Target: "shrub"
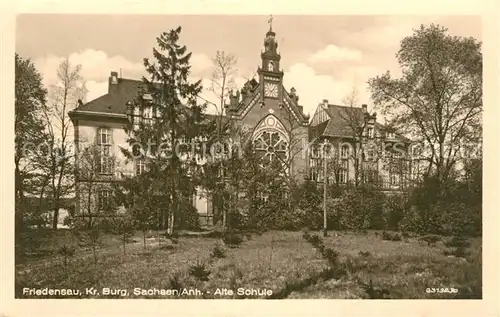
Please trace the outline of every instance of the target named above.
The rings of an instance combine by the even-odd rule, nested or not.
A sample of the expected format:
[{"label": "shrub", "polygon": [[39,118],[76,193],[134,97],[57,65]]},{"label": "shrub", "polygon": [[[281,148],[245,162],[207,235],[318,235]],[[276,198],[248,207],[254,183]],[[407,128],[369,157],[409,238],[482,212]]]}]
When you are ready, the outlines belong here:
[{"label": "shrub", "polygon": [[212,258],[225,258],[226,255],[224,249],[218,244],[216,244],[213,249],[211,255]]},{"label": "shrub", "polygon": [[339,253],[330,248],[327,248],[323,250],[322,254],[324,258],[328,260],[329,264],[333,266],[333,265],[337,264]]},{"label": "shrub", "polygon": [[397,233],[392,233],[384,231],[382,234],[382,238],[383,240],[392,241],[400,241],[402,240],[401,235],[400,235]]},{"label": "shrub", "polygon": [[182,206],[184,207],[180,208],[178,213],[176,216],[176,223],[177,227],[181,229],[192,230],[198,230],[200,229],[200,225],[198,213],[196,209],[193,205],[189,204],[186,206]]},{"label": "shrub", "polygon": [[471,207],[463,203],[455,202],[450,204],[446,203],[439,203],[432,206],[432,208],[437,209],[440,214],[440,223],[442,224],[440,229],[441,233],[446,235],[467,236],[476,236],[481,234],[481,210],[480,206]]},{"label": "shrub", "polygon": [[428,246],[435,246],[437,242],[441,240],[441,237],[437,235],[425,235],[420,238],[421,241],[423,241],[427,242]]},{"label": "shrub", "polygon": [[245,227],[245,223],[246,223],[245,219],[241,212],[238,211],[238,210],[234,210],[227,213],[227,223],[228,228],[235,229],[241,229]]},{"label": "shrub", "polygon": [[456,236],[453,237],[444,243],[446,247],[460,247],[464,248],[469,247],[470,243],[469,241],[462,237]]},{"label": "shrub", "polygon": [[242,237],[239,235],[233,232],[228,232],[226,233],[225,233],[222,239],[224,243],[228,246],[232,248],[238,247],[243,241]]},{"label": "shrub", "polygon": [[64,267],[67,268],[68,262],[68,257],[72,257],[75,253],[75,248],[72,246],[67,245],[65,244],[59,248],[58,253],[63,256],[64,262]]},{"label": "shrub", "polygon": [[398,230],[400,221],[403,219],[408,199],[406,195],[400,194],[396,194],[387,196],[384,202],[383,207],[383,211],[382,215],[383,221],[383,226],[385,230]]},{"label": "shrub", "polygon": [[209,271],[204,263],[197,262],[197,263],[190,266],[189,269],[189,274],[197,279],[197,280],[202,281],[208,281],[210,273],[212,272]]},{"label": "shrub", "polygon": [[338,218],[340,229],[356,230],[373,229],[382,229],[383,225],[382,212],[385,196],[381,193],[367,187],[360,187],[347,190],[337,199],[333,200],[330,208],[336,210],[331,212],[332,216]]}]

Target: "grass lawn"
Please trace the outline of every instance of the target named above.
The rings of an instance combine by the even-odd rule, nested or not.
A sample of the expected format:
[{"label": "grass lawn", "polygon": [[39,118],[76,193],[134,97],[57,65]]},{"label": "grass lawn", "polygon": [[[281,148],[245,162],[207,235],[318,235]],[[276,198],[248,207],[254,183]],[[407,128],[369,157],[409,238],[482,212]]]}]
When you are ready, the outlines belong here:
[{"label": "grass lawn", "polygon": [[[158,246],[158,240],[149,240],[144,250],[141,237],[136,242],[128,245],[125,254],[118,243],[111,243],[99,251],[99,262],[96,266],[92,256],[79,255],[79,250],[65,267],[60,256],[53,256],[51,261],[26,262],[16,268],[16,298],[53,298],[58,296],[42,295],[23,295],[23,288],[81,289],[80,297],[109,298],[264,298],[270,294],[265,291],[272,291],[272,298],[370,298],[369,292],[361,286],[371,282],[375,288],[387,290],[385,298],[481,298],[481,238],[470,239],[469,255],[465,259],[443,255],[446,248],[441,240],[433,247],[415,237],[401,241],[386,241],[374,232],[363,233],[330,232],[329,237],[323,239],[325,246],[339,252],[340,273],[324,274],[329,264],[315,248],[303,238],[301,232],[279,232],[275,231],[249,237],[237,248],[228,248],[218,238],[180,237],[176,243],[163,242]],[[192,290],[191,294],[176,296],[179,294],[153,295],[133,293],[135,288],[143,290],[161,289]],[[226,257],[218,258],[210,256],[216,243],[223,248]],[[451,294],[442,289],[428,294],[426,288],[456,288],[458,293]],[[122,290],[121,294],[103,296],[103,288]],[[197,279],[191,271],[196,264],[206,278]],[[101,294],[85,293],[85,289],[93,287]],[[237,292],[239,287],[251,293],[244,295]]]}]

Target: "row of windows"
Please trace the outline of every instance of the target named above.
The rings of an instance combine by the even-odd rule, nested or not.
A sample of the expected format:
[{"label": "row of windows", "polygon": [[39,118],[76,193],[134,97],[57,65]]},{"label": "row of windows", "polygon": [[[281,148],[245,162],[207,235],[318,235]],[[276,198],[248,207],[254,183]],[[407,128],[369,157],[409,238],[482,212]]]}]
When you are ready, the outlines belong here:
[{"label": "row of windows", "polygon": [[[334,175],[329,175],[327,178],[327,183],[332,183],[346,184],[348,180],[348,170],[340,170]],[[368,184],[375,184],[379,182],[379,179],[377,171],[365,171],[363,178],[363,183]],[[389,178],[389,182],[384,182],[384,187],[397,186],[401,186],[401,176],[398,174],[391,174]],[[310,176],[310,180],[318,182],[323,182],[324,178],[322,173],[317,170],[311,170]],[[339,178],[337,183],[336,178]]]},{"label": "row of windows", "polygon": [[[366,132],[366,136],[369,138],[374,138],[375,135],[374,130],[372,127],[368,127]],[[388,139],[395,139],[395,133],[393,132],[385,132],[385,137]]]}]

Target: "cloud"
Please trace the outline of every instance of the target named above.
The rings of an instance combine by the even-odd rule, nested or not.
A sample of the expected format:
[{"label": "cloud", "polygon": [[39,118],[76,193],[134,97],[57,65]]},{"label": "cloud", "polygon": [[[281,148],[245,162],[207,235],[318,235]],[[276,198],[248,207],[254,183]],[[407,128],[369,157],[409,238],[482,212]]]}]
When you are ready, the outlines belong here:
[{"label": "cloud", "polygon": [[316,52],[310,56],[309,61],[314,63],[315,62],[329,62],[350,61],[361,60],[363,56],[362,52],[358,50],[343,47],[339,47],[335,45],[328,45],[323,49]]},{"label": "cloud", "polygon": [[213,65],[213,63],[211,59],[206,54],[200,53],[193,53],[190,60],[191,66],[192,66],[191,71],[193,75],[196,75],[212,69]]},{"label": "cloud", "polygon": [[[384,71],[372,66],[363,66],[358,59],[363,56],[360,51],[330,45],[310,56],[309,61],[325,61],[356,60],[356,65],[342,64],[342,67],[338,67],[335,76],[327,74],[319,74],[315,63],[296,63],[289,67],[284,73],[284,82],[286,89],[295,88],[300,98],[299,103],[304,106],[305,113],[313,114],[318,104],[324,99],[328,99],[330,103],[341,104],[343,99],[352,91],[353,87],[358,88],[360,102],[369,104],[369,96],[366,90],[366,79]],[[108,89],[108,78],[110,71],[122,71],[123,78],[140,79],[145,73],[142,63],[129,61],[121,55],[110,56],[101,50],[87,49],[69,55],[70,64],[82,64],[82,75],[86,81],[86,85],[88,90],[87,101],[95,99],[107,93]],[[215,114],[215,104],[220,105],[218,97],[210,89],[211,85],[210,76],[213,65],[212,61],[205,53],[195,53],[191,59],[192,70],[191,81],[202,79],[204,88],[203,97],[210,102],[207,111]],[[59,64],[65,57],[48,55],[34,61],[39,71],[43,74],[44,82],[47,86],[56,82],[56,71]],[[242,74],[235,79],[237,89],[241,89],[247,78],[254,75],[255,71],[248,71],[247,77]]]},{"label": "cloud", "polygon": [[299,96],[299,104],[303,106],[305,114],[313,114],[318,104],[324,99],[328,99],[330,103],[340,103],[349,87],[349,83],[342,81],[335,80],[332,76],[326,75],[318,75],[312,67],[302,63],[298,63],[291,66],[284,74],[284,85],[288,91],[293,87],[296,89]]},{"label": "cloud", "polygon": [[[289,67],[284,73],[284,86],[289,92],[292,87],[296,89],[299,96],[299,104],[304,107],[304,113],[313,115],[319,103],[324,99],[328,99],[329,102],[335,104],[343,104],[343,100],[352,93],[353,88],[357,90],[359,103],[365,103],[370,104],[370,97],[368,92],[366,83],[367,79],[382,72],[375,67],[369,66],[355,66],[346,68],[338,77],[328,75],[318,74],[317,70],[311,66],[304,63],[296,63]],[[215,113],[215,107],[212,103],[220,104],[218,97],[210,90],[211,83],[209,78],[203,78],[202,81],[204,88],[200,102],[209,101],[207,112],[211,113]],[[240,89],[246,81],[248,76],[240,76],[235,79],[237,89]],[[192,77],[192,80],[198,80],[202,77]]]},{"label": "cloud", "polygon": [[[139,79],[146,74],[144,66],[142,62],[133,62],[120,55],[110,56],[105,51],[90,49],[86,49],[81,51],[72,53],[68,57],[69,61],[71,65],[75,66],[79,64],[82,65],[81,75],[86,82],[88,91],[87,100],[90,101],[107,93],[108,85],[108,78],[111,71],[121,72],[122,78]],[[44,84],[47,88],[57,82],[57,69],[59,65],[66,57],[49,54],[33,61],[38,69],[42,74]],[[206,71],[211,69],[213,64],[210,58],[204,54],[193,54],[191,58],[191,71],[193,75],[206,75]]]},{"label": "cloud", "polygon": [[[134,63],[119,55],[109,57],[105,52],[92,49],[84,49],[86,50],[72,53],[68,56],[69,62],[74,66],[80,64],[82,68],[81,74],[86,81],[103,81],[107,79],[111,71],[122,72],[122,76],[126,78],[136,78],[141,76],[144,71],[144,66],[140,63]],[[57,69],[59,64],[64,60],[63,56],[48,55],[37,59],[34,62],[38,69],[43,75],[45,84],[54,84],[57,80]]]}]

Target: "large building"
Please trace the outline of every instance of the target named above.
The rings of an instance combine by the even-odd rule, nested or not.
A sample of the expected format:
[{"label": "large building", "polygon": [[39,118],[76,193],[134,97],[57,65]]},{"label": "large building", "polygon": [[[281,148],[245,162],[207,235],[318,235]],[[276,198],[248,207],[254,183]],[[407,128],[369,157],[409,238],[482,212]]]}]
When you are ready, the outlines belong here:
[{"label": "large building", "polygon": [[[347,184],[353,180],[376,183],[385,189],[398,189],[405,184],[402,169],[386,168],[381,160],[369,161],[362,157],[352,155],[357,149],[373,143],[380,144],[402,143],[406,149],[408,141],[376,122],[376,115],[367,113],[366,105],[360,108],[346,107],[328,104],[326,100],[320,103],[312,119],[304,113],[296,90],[292,87],[288,89],[283,86],[283,72],[280,67],[280,56],[275,32],[270,28],[264,38],[264,50],[260,53],[261,65],[257,70],[258,80],[252,79],[245,83],[243,87],[232,95],[226,107],[226,115],[252,133],[255,149],[267,160],[273,160],[279,156],[289,161],[289,172],[300,180],[308,178],[320,182],[324,180],[324,166],[317,147],[327,141],[338,146],[341,155],[335,158],[330,158],[327,167],[328,180],[340,184]],[[143,117],[146,121],[156,115],[150,111],[140,111],[131,107],[132,102],[138,95],[141,88],[142,81],[120,78],[114,70],[110,75],[108,93],[87,103],[79,105],[70,115],[74,125],[76,149],[80,152],[92,145],[98,145],[101,149],[98,159],[98,174],[93,180],[94,186],[84,194],[83,186],[88,182],[89,175],[77,174],[77,212],[84,213],[86,209],[98,211],[106,204],[106,200],[111,194],[109,184],[120,179],[121,175],[142,173],[146,165],[140,159],[129,163],[117,148],[126,145],[127,129],[134,124],[134,117]],[[210,220],[213,213],[212,202],[203,195],[199,195],[192,200],[200,215]],[[111,152],[115,154],[118,161],[124,164],[112,164],[107,162]]]}]

